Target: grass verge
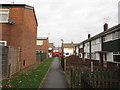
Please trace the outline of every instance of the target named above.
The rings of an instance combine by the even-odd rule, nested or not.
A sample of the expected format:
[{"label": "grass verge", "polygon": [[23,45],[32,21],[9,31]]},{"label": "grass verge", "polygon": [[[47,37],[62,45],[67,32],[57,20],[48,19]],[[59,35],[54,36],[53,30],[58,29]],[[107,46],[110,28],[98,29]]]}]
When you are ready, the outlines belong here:
[{"label": "grass verge", "polygon": [[68,72],[64,72],[69,85],[70,88],[71,86],[71,80],[70,73]]},{"label": "grass verge", "polygon": [[37,68],[26,72],[27,73],[22,73],[18,75],[17,75],[14,77],[6,81],[8,82],[6,83],[3,82],[3,88],[39,88],[39,86],[47,72],[50,66],[53,59],[54,58],[49,58],[47,59],[40,64]]}]

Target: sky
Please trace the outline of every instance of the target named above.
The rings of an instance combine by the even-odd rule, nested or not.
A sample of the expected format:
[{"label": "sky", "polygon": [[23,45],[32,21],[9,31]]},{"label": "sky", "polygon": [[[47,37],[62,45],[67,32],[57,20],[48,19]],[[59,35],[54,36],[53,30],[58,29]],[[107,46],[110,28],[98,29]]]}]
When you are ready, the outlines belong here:
[{"label": "sky", "polygon": [[62,39],[67,43],[73,42],[75,43],[79,43],[87,39],[87,35],[90,34],[93,36],[101,32],[103,32],[103,24],[107,22],[109,26],[109,28],[114,26],[118,24],[118,4],[119,0],[0,0],[0,4],[12,4],[13,2],[16,4],[25,4],[33,6],[35,9],[35,11],[38,23],[38,30],[37,37],[49,37],[49,42],[54,44],[56,47],[61,45],[61,39]]}]

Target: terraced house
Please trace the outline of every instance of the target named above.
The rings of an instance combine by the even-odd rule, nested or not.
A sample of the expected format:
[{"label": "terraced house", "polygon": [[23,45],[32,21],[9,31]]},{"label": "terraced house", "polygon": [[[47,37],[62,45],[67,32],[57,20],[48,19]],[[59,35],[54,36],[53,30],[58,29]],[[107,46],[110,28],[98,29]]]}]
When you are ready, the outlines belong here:
[{"label": "terraced house", "polygon": [[[18,60],[20,64],[20,68],[23,69],[24,69],[33,65],[36,63],[36,44],[37,30],[37,26],[38,26],[36,17],[34,9],[34,7],[24,4],[3,4],[1,5],[0,6],[0,28],[1,26],[0,34],[1,38],[0,39],[0,46],[6,46],[7,48],[14,47],[18,48],[19,46],[19,60]],[[16,62],[11,61],[10,66],[9,64],[9,69],[14,66],[15,69],[15,66]],[[12,54],[14,51],[10,53]],[[8,60],[10,59],[9,57]]]},{"label": "terraced house", "polygon": [[36,42],[37,40],[36,47],[37,47],[36,50],[41,53],[44,53],[47,59],[48,55],[48,51],[49,45],[49,38],[47,37],[37,37],[37,38]]},{"label": "terraced house", "polygon": [[82,42],[78,45],[79,50],[79,54],[78,55],[82,58],[90,59],[95,60],[97,60],[101,62],[101,64],[102,62],[105,67],[107,62],[112,63],[120,63],[120,24],[108,29],[108,25],[107,22],[104,26],[104,30],[103,32],[92,37],[91,38],[89,33],[88,38],[88,39]]}]

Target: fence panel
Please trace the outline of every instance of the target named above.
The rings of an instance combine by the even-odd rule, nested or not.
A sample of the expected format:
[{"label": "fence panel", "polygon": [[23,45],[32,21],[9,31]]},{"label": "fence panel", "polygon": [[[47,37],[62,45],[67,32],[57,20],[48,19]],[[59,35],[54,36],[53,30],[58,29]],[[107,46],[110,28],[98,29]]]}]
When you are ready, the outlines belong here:
[{"label": "fence panel", "polygon": [[[69,73],[70,71],[71,77],[71,87],[74,88],[120,88],[120,69],[119,65],[115,66],[114,67],[114,68],[101,67],[99,63],[99,61],[95,61],[95,62],[92,60],[89,61],[88,59],[86,60],[73,56],[66,58],[66,68]],[[93,62],[93,67],[94,67],[92,71],[91,73],[91,68],[90,70],[92,64],[90,63]]]},{"label": "fence panel", "polygon": [[2,53],[2,73],[3,79],[5,79],[12,76],[14,74],[18,72],[20,72],[21,67],[20,54],[20,48],[16,47],[12,47],[8,46],[9,47],[5,46],[0,46],[0,48],[2,51],[1,55]]}]

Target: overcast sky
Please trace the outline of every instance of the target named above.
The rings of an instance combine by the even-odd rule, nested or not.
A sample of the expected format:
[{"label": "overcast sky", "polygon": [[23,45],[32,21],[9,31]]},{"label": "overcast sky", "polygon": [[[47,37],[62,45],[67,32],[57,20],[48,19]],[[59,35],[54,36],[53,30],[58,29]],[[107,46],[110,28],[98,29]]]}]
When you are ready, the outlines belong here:
[{"label": "overcast sky", "polygon": [[[120,0],[0,0],[0,3],[8,3],[12,4],[13,1],[16,4],[25,4],[33,6],[35,9],[36,14],[38,23],[38,32],[37,36],[40,37],[48,37],[49,35],[49,41],[55,43],[55,46],[60,46],[61,41],[60,40],[60,39],[64,39],[64,42],[72,42],[70,41],[76,42],[80,42],[86,39],[87,39],[87,34],[90,33],[92,37],[93,36],[103,31],[103,25],[106,21],[109,25],[109,27],[112,27],[118,24],[118,1]],[[107,21],[103,18],[107,18],[109,15],[109,19]]]}]

